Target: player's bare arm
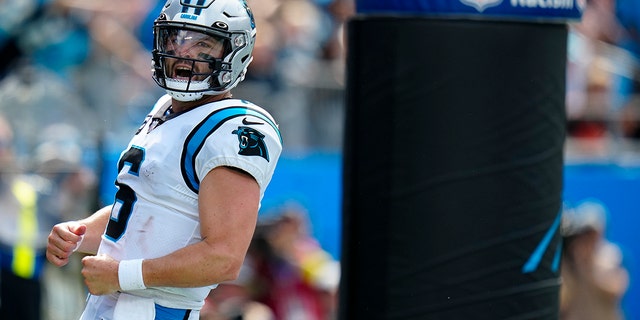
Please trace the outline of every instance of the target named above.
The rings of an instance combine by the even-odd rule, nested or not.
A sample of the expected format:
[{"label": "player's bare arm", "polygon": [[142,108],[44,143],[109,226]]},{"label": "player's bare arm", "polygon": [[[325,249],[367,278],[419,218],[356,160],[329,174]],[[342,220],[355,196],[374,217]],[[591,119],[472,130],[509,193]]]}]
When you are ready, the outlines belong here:
[{"label": "player's bare arm", "polygon": [[55,225],[49,234],[46,255],[47,259],[53,264],[57,266],[63,266],[67,264],[71,255],[76,251],[87,253],[93,253],[97,252],[101,237],[109,217],[111,205],[99,210],[89,217],[81,220],[65,222]]},{"label": "player's bare arm", "polygon": [[201,221],[201,233],[203,237],[203,241],[184,248],[164,257],[143,261],[143,277],[146,286],[191,287],[209,285],[237,278],[252,237],[257,220],[260,192],[257,182],[249,175],[238,170],[225,167],[218,167],[207,174],[201,183],[199,197],[199,213]]},{"label": "player's bare arm", "polygon": [[[211,171],[201,183],[199,201],[202,241],[186,247],[166,256],[155,259],[148,259],[143,262],[143,277],[145,286],[198,287],[235,279],[238,274],[251,240],[256,225],[260,193],[258,184],[252,176],[238,170],[224,167],[219,167]],[[118,279],[118,261],[104,255],[83,257],[83,268],[82,273],[89,291],[95,295],[107,294],[120,290]]]}]

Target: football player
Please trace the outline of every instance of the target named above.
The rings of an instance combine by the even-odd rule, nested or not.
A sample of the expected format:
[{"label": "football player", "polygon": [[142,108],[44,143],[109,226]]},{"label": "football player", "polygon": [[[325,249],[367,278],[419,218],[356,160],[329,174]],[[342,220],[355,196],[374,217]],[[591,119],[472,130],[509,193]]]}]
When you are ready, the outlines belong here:
[{"label": "football player", "polygon": [[116,181],[117,191],[113,205],[101,209],[86,219],[58,224],[52,230],[48,238],[47,257],[53,265],[64,266],[74,251],[89,253],[83,260],[82,274],[90,294],[81,319],[196,319],[207,295],[217,284],[237,277],[255,228],[260,202],[273,174],[282,149],[282,140],[276,123],[267,111],[247,101],[232,98],[230,90],[243,80],[252,56],[256,30],[252,13],[244,0],[169,0],[154,23],[153,80],[168,93],[159,99],[120,156]]}]

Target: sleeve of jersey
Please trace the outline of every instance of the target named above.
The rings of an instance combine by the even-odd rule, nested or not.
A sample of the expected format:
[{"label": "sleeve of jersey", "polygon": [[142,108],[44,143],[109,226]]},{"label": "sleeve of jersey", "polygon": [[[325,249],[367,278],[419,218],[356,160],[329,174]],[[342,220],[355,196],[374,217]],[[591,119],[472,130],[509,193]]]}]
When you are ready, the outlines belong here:
[{"label": "sleeve of jersey", "polygon": [[202,147],[195,158],[195,173],[199,179],[203,179],[210,170],[220,166],[229,166],[241,169],[254,177],[258,183],[263,194],[272,177],[282,149],[281,139],[278,130],[272,122],[260,117],[247,114],[226,119],[213,128]]}]

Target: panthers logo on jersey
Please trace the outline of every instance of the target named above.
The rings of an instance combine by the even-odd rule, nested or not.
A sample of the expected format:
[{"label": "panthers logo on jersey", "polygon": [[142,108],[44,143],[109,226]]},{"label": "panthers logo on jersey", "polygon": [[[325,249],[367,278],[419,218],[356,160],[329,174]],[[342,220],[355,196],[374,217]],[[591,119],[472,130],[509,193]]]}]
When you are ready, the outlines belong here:
[{"label": "panthers logo on jersey", "polygon": [[254,129],[250,127],[239,126],[237,130],[233,130],[231,134],[236,134],[238,138],[240,151],[239,149],[238,154],[246,156],[260,156],[264,158],[269,162],[269,155],[265,144],[263,140],[265,136],[261,133]]}]

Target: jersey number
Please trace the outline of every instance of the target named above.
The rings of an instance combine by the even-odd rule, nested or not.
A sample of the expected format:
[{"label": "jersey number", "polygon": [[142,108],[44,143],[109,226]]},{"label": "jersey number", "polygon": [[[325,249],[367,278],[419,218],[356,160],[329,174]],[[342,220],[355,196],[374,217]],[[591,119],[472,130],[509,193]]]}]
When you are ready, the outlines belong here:
[{"label": "jersey number", "polygon": [[[106,228],[105,235],[113,241],[117,241],[124,233],[129,219],[133,210],[133,206],[137,199],[135,192],[128,185],[115,181],[118,190],[115,195],[115,201],[111,213],[110,219]],[[144,160],[145,150],[137,146],[133,146],[120,158],[118,165],[118,172],[122,171],[126,164],[129,168],[128,173],[138,177],[141,165]]]}]

